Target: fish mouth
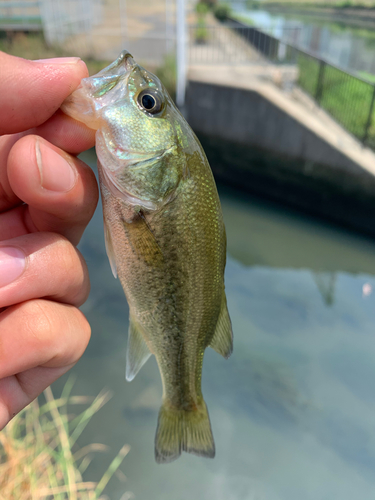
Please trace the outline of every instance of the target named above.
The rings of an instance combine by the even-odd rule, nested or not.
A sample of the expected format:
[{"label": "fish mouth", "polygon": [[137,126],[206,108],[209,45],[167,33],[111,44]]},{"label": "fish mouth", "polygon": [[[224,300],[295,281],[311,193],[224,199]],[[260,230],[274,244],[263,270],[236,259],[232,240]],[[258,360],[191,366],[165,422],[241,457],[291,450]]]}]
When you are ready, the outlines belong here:
[{"label": "fish mouth", "polygon": [[134,70],[138,65],[134,60],[132,55],[127,51],[125,49],[114,62],[93,76],[83,79],[79,88],[84,89],[88,94],[92,98],[100,100],[103,96],[115,87],[122,81],[126,82]]},{"label": "fish mouth", "polygon": [[114,72],[112,73],[119,74],[119,69],[121,70],[124,65],[125,72],[129,72],[137,65],[131,53],[126,50],[123,50],[115,61],[105,68],[98,73],[98,75],[104,73],[108,74]]}]

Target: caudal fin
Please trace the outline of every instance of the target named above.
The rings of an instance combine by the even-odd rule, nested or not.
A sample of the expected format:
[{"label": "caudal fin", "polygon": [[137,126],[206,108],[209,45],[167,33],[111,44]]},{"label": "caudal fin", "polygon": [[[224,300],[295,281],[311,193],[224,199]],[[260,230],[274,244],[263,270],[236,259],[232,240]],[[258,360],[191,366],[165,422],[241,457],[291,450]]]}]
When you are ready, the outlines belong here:
[{"label": "caudal fin", "polygon": [[197,409],[188,411],[170,408],[163,404],[159,412],[158,425],[155,440],[155,458],[157,463],[168,463],[178,458],[183,451],[197,455],[212,458],[215,456],[215,447],[208,412],[203,398]]}]

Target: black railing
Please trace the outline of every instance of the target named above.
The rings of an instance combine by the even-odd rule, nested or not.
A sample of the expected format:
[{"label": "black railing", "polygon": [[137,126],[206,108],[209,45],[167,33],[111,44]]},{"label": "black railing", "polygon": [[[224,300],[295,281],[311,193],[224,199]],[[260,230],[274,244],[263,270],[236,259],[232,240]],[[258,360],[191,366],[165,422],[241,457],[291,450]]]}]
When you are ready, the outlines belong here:
[{"label": "black railing", "polygon": [[192,27],[190,31],[190,63],[243,64],[259,63],[290,64],[297,66],[298,72],[298,78],[296,83],[339,123],[363,143],[375,150],[375,85],[316,56],[300,49],[293,45],[296,31],[292,29],[284,30],[281,34],[281,38],[277,38],[272,34],[263,29],[244,25],[237,21],[203,29]]},{"label": "black railing", "polygon": [[351,133],[363,143],[375,150],[375,111],[374,107],[375,93],[375,85],[335,66],[322,59],[316,57],[296,48],[296,60],[299,70],[298,84],[305,91],[312,96],[319,105],[330,114]]}]

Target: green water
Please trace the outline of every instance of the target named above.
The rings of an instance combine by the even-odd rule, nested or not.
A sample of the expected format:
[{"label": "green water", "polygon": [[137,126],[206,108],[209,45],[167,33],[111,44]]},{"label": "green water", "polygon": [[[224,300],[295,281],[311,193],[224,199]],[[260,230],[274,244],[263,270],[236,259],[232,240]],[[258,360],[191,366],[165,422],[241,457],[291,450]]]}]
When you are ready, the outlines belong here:
[{"label": "green water", "polygon": [[[157,465],[154,461],[153,443],[161,392],[161,383],[155,360],[151,357],[132,383],[125,382],[125,357],[128,308],[119,282],[113,278],[104,249],[101,211],[99,207],[83,238],[80,248],[87,260],[91,275],[92,289],[88,302],[82,308],[93,328],[92,340],[85,354],[72,372],[77,378],[74,393],[95,395],[104,388],[110,388],[114,397],[93,419],[84,433],[81,445],[91,442],[105,443],[111,448],[91,465],[85,478],[96,481],[125,442],[132,446],[121,467],[128,479],[124,484],[114,477],[106,491],[111,500],[119,500],[127,490],[138,500],[330,500],[374,499],[375,486],[375,242],[253,199],[223,186],[219,186],[228,239],[228,260],[226,272],[227,297],[235,335],[235,351],[227,362],[210,349],[206,350],[203,374],[203,390],[209,411],[216,443],[217,457],[210,460],[184,454],[179,460],[168,465]],[[81,157],[91,165],[95,163],[94,153],[89,152]],[[61,380],[54,385],[57,395],[65,380]]]}]

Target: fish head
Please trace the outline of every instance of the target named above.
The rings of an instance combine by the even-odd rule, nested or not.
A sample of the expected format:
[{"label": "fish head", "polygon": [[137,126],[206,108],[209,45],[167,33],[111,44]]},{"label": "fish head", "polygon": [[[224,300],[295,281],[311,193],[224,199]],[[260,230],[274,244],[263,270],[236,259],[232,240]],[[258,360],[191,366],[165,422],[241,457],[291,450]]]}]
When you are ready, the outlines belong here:
[{"label": "fish head", "polygon": [[[192,133],[167,91],[157,77],[136,63],[129,52],[123,51],[113,63],[94,76],[83,79],[78,89],[71,94],[62,105],[62,111],[98,131],[96,143],[98,157],[106,173],[118,187],[120,182],[134,194],[134,190],[145,198],[164,199],[176,185],[183,174],[183,162],[179,154],[188,148],[190,142],[186,136]],[[140,193],[141,190],[149,192]]]}]

